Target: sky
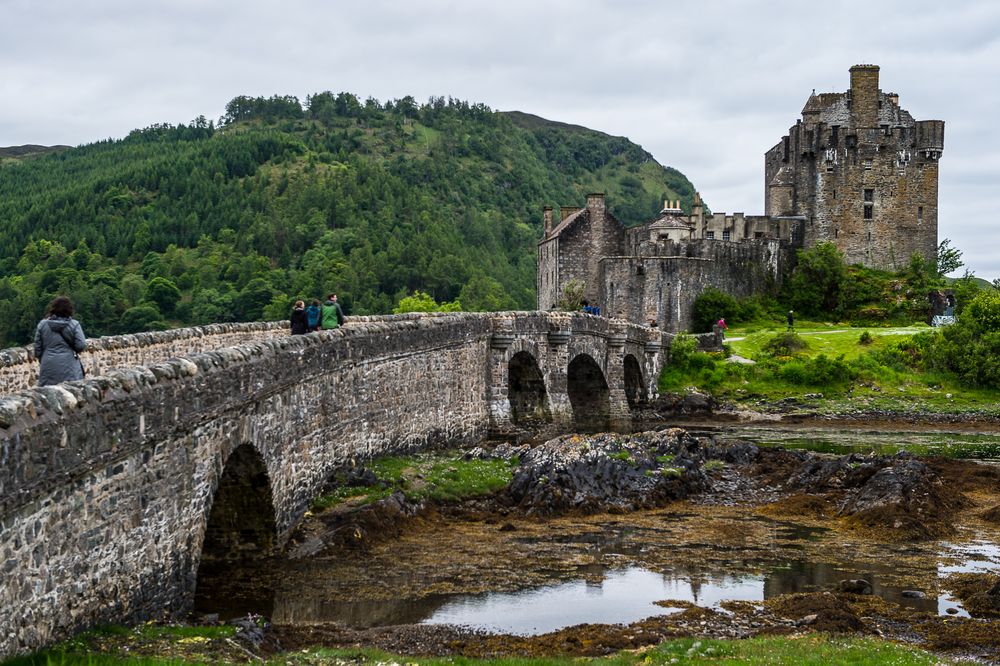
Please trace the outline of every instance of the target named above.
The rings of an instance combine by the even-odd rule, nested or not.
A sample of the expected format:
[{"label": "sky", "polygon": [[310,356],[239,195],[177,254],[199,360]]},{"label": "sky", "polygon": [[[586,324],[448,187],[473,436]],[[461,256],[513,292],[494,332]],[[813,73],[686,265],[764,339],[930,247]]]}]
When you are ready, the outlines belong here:
[{"label": "sky", "polygon": [[346,2],[335,0],[141,0],[0,0],[0,147],[30,143],[77,145],[126,135],[132,129],[163,122],[187,122],[200,115],[218,119],[228,101],[238,95],[307,95],[328,90],[378,98],[450,96],[504,110],[518,110],[626,137],[643,146],[660,162],[685,173],[714,211],[763,213],[763,156],[795,123],[810,92],[844,92],[849,86],[849,67],[862,63],[880,64],[880,88],[900,94],[900,104],[918,120],[945,119],[945,150],[940,167],[939,238],[949,238],[977,277],[1000,279],[1000,151],[1000,3],[988,1],[829,1],[822,3],[780,0],[409,0]]}]

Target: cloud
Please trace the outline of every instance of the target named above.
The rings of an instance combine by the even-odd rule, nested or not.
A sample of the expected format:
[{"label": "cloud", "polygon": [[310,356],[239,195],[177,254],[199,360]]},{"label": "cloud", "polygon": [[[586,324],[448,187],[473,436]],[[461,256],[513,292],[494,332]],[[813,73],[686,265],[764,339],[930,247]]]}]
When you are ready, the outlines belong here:
[{"label": "cloud", "polygon": [[70,1],[0,0],[0,144],[90,142],[158,122],[185,122],[200,114],[216,118],[235,95],[308,94],[328,89],[384,99],[449,95],[508,110],[517,109],[631,138],[663,162],[684,171],[715,210],[763,212],[763,155],[795,122],[810,91],[845,91],[850,66],[864,61],[880,64],[882,88],[900,93],[902,105],[918,118],[946,120],[946,149],[941,168],[940,235],[950,237],[974,269],[985,277],[1000,277],[991,249],[1000,239],[989,218],[1000,203],[994,184],[1000,182],[1000,135],[992,125],[1000,114],[1000,91],[993,84],[1000,76],[1000,4],[979,2],[914,0],[873,3],[851,0],[811,5],[791,1],[683,0],[478,1],[437,0],[344,2],[236,0]]}]

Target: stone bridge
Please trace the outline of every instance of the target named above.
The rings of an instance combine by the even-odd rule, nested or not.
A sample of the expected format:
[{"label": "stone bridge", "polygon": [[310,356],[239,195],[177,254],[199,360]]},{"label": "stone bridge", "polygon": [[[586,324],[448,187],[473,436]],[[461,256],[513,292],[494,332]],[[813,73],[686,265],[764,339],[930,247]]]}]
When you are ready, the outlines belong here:
[{"label": "stone bridge", "polygon": [[653,329],[582,314],[523,312],[432,314],[353,318],[345,328],[302,336],[288,336],[284,323],[230,324],[92,340],[83,358],[89,378],[55,387],[32,388],[36,366],[28,348],[0,351],[0,469],[0,658],[40,647],[92,625],[179,616],[190,610],[203,553],[261,552],[283,543],[334,470],[346,462],[436,445],[473,442],[491,432],[539,422],[604,427],[628,422],[631,411],[653,397],[670,336]]}]

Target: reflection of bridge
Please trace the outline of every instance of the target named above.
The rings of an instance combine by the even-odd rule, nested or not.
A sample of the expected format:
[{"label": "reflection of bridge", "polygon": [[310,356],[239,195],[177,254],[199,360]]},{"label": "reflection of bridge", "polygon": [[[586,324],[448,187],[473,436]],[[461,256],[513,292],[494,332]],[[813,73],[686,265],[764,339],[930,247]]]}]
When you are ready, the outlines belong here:
[{"label": "reflection of bridge", "polygon": [[35,366],[26,350],[0,351],[0,393],[12,393],[0,401],[0,657],[36,647],[100,622],[123,622],[182,613],[190,607],[202,550],[220,555],[259,550],[285,539],[333,469],[346,461],[445,442],[472,441],[493,430],[538,420],[569,426],[575,421],[601,426],[628,421],[631,410],[652,397],[668,337],[659,331],[587,315],[559,313],[496,313],[355,318],[347,328],[291,338],[279,324],[234,324],[96,340],[84,359],[92,378],[55,387],[29,389]]}]

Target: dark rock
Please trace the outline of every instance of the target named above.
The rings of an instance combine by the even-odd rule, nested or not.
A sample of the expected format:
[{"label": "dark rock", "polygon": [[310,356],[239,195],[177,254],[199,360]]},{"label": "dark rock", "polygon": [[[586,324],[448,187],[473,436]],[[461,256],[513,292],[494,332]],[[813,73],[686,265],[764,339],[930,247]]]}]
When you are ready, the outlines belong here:
[{"label": "dark rock", "polygon": [[500,532],[509,532],[516,531],[517,527],[511,523],[507,522],[500,526],[499,529]]},{"label": "dark rock", "polygon": [[678,416],[705,415],[713,413],[719,406],[717,400],[712,396],[695,391],[687,393],[669,393],[663,394],[658,398],[654,409],[661,416],[669,415]]},{"label": "dark rock", "polygon": [[915,590],[903,590],[900,595],[905,598],[910,598],[921,599],[926,598],[926,594],[924,592]]},{"label": "dark rock", "polygon": [[872,594],[872,586],[868,581],[861,579],[847,579],[839,581],[837,587],[837,591],[839,592],[862,595],[867,595]]},{"label": "dark rock", "polygon": [[237,632],[234,638],[237,642],[252,650],[258,650],[265,640],[265,631],[262,618],[249,615],[243,618],[238,618],[230,621],[230,625],[237,627]]},{"label": "dark rock", "polygon": [[708,487],[708,478],[702,468],[705,458],[701,443],[681,428],[662,431],[623,435],[605,433],[589,436],[570,435],[554,438],[526,452],[508,487],[508,492],[514,502],[531,513],[552,514],[568,512],[626,511],[657,506]]}]

